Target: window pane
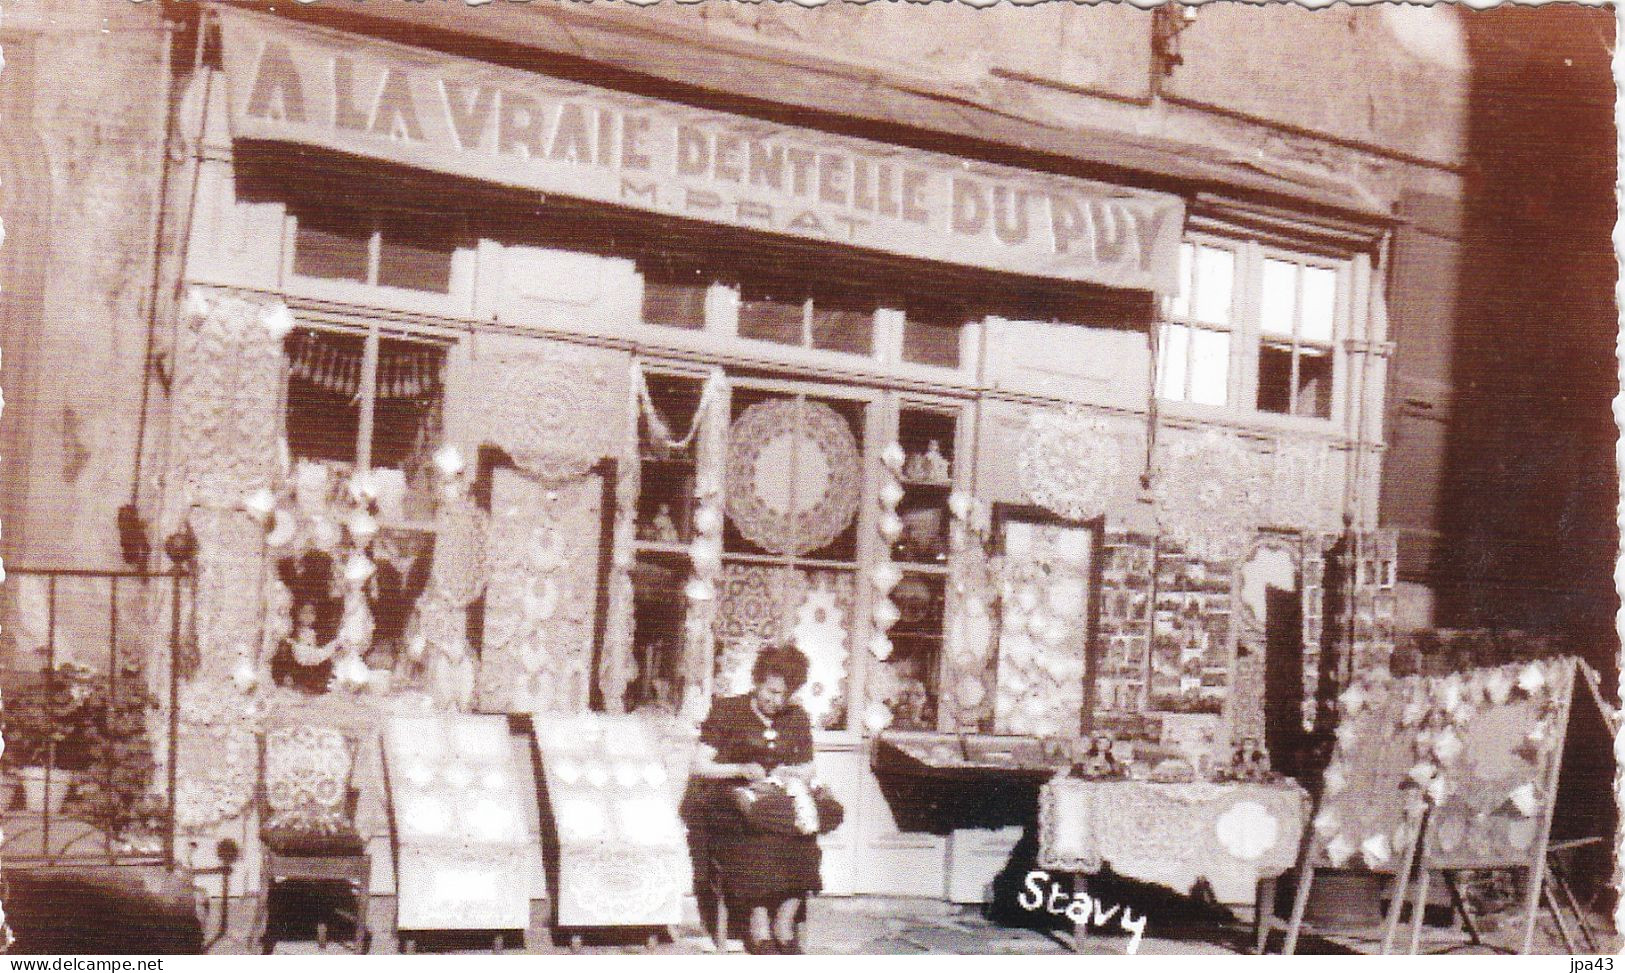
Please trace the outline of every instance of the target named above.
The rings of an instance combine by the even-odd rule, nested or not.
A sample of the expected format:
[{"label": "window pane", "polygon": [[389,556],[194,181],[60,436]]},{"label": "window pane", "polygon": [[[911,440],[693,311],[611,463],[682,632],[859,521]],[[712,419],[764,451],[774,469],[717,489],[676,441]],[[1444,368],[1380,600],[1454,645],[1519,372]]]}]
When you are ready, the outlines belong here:
[{"label": "window pane", "polygon": [[642,319],[647,323],[686,329],[702,329],[705,323],[705,299],[708,287],[700,281],[680,282],[646,278],[643,292]]},{"label": "window pane", "polygon": [[1261,297],[1261,328],[1265,332],[1288,336],[1293,333],[1294,308],[1296,303],[1297,265],[1288,262],[1265,258],[1263,265]]},{"label": "window pane", "polygon": [[1179,268],[1178,287],[1173,300],[1173,315],[1180,317],[1188,317],[1190,313],[1189,291],[1194,255],[1194,245],[1185,242],[1179,248]]},{"label": "window pane", "polygon": [[906,730],[935,730],[946,577],[908,573],[892,592],[892,601],[897,605],[901,618],[888,634],[894,646],[894,652],[885,662],[877,680],[877,695],[892,712],[894,728]]},{"label": "window pane", "polygon": [[785,299],[766,294],[747,291],[742,296],[739,312],[739,336],[799,346],[804,344],[803,325],[805,302],[801,299]]},{"label": "window pane", "polygon": [[442,217],[424,216],[416,218],[398,217],[384,225],[380,232],[380,250],[377,284],[436,293],[449,293],[455,235],[446,228]]},{"label": "window pane", "polygon": [[388,519],[428,520],[435,511],[436,478],[430,459],[442,440],[442,379],[445,351],[440,345],[383,338],[380,342],[375,394],[370,465],[375,470],[399,471],[401,489],[398,505],[393,494],[380,493],[380,512]]},{"label": "window pane", "polygon": [[1191,329],[1190,376],[1190,401],[1203,404],[1222,405],[1227,404],[1227,384],[1229,365],[1230,336],[1226,333],[1201,329]]},{"label": "window pane", "polygon": [[1303,302],[1300,331],[1303,340],[1328,342],[1332,340],[1336,302],[1336,272],[1330,269],[1317,267],[1304,267],[1303,272]]},{"label": "window pane", "polygon": [[1189,334],[1190,329],[1182,325],[1166,325],[1163,329],[1159,350],[1158,375],[1158,395],[1169,400],[1184,400],[1185,394]]},{"label": "window pane", "polygon": [[963,328],[962,324],[948,324],[908,317],[904,319],[903,332],[902,359],[907,362],[953,368],[960,367],[960,338]]},{"label": "window pane", "polygon": [[1232,251],[1204,246],[1199,248],[1197,255],[1196,276],[1196,300],[1195,317],[1204,322],[1218,324],[1228,324],[1231,319],[1231,311],[1234,275],[1234,255]]},{"label": "window pane", "polygon": [[812,344],[817,348],[868,356],[872,354],[875,316],[873,307],[860,305],[841,307],[830,303],[815,301],[812,310]]},{"label": "window pane", "polygon": [[1330,418],[1332,382],[1332,357],[1330,353],[1314,351],[1300,351],[1298,363],[1298,385],[1294,414]]},{"label": "window pane", "polygon": [[1262,411],[1286,414],[1291,411],[1292,353],[1291,349],[1265,343],[1259,349],[1257,408]]},{"label": "window pane", "polygon": [[309,277],[366,282],[368,273],[368,253],[371,229],[359,216],[339,210],[297,215],[294,248],[294,273]]},{"label": "window pane", "polygon": [[360,336],[305,330],[290,333],[283,343],[289,366],[285,424],[290,451],[294,458],[352,463],[356,461],[361,408],[355,396],[360,388],[364,341]]}]

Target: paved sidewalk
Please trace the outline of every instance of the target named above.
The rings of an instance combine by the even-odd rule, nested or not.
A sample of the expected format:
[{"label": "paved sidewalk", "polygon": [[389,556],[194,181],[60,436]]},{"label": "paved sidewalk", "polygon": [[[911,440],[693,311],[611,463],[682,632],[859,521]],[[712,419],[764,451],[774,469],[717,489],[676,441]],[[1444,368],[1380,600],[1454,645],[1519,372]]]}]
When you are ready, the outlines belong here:
[{"label": "paved sidewalk", "polygon": [[[247,938],[257,903],[252,898],[230,900],[222,936],[218,900],[209,900],[200,931],[191,895],[161,868],[105,868],[31,873],[7,868],[6,912],[18,937],[18,953],[195,952],[200,941],[211,954],[239,954],[259,951]],[[1074,952],[1070,928],[1043,930],[1013,925],[1031,914],[994,922],[978,908],[919,898],[825,897],[812,900],[806,930],[807,952],[830,955],[970,954],[979,955],[1060,955]],[[1138,954],[1205,955],[1251,952],[1252,928],[1184,897],[1170,896],[1137,901],[1134,912],[1148,917]],[[650,930],[606,931],[586,938],[580,949],[586,953],[649,952],[660,954],[698,954],[716,951],[695,920],[650,941]],[[1517,915],[1483,917],[1486,946],[1468,946],[1464,934],[1430,926],[1424,932],[1424,952],[1507,952],[1521,944],[1522,922]],[[534,953],[569,951],[573,943],[555,939],[548,927],[548,903],[536,901],[529,929],[505,938],[504,949]],[[1373,925],[1349,935],[1319,937],[1309,932],[1300,939],[1299,953],[1376,953],[1382,930]],[[372,954],[396,953],[394,930],[395,899],[379,895],[369,902]],[[1076,952],[1089,955],[1122,955],[1131,943],[1131,937],[1111,924],[1088,935]],[[490,934],[422,940],[422,952],[489,953],[494,945]],[[275,951],[281,954],[317,954],[313,920],[291,924]],[[309,896],[287,903],[290,911],[310,917],[330,914],[331,906],[346,904],[337,892],[326,902],[312,889]],[[1566,954],[1548,916],[1541,916],[1535,952]],[[1590,923],[1603,954],[1617,953],[1621,943],[1601,915]],[[351,932],[335,921],[326,952],[340,955]],[[1272,937],[1271,951],[1280,950],[1281,935]]]}]

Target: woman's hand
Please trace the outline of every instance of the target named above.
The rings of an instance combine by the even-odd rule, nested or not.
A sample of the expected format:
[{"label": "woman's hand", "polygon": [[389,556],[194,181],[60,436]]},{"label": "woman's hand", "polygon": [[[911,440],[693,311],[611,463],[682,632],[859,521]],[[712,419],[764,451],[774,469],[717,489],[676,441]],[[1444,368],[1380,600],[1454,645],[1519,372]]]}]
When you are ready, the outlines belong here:
[{"label": "woman's hand", "polygon": [[754,782],[766,779],[768,775],[764,768],[759,763],[744,763],[735,765],[737,771],[737,775],[750,782]]}]

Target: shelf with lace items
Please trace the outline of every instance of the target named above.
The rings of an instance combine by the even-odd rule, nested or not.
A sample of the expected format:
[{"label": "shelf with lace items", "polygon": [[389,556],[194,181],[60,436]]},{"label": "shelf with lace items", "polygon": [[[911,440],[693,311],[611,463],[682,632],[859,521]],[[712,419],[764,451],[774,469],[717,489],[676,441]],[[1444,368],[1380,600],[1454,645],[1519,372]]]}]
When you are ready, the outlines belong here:
[{"label": "shelf with lace items", "polygon": [[865,723],[868,730],[936,730],[943,691],[943,671],[950,568],[952,519],[949,500],[954,488],[958,413],[952,407],[905,403],[898,411],[897,439],[881,452],[883,479],[878,492],[881,557],[870,573],[877,598],[873,612],[871,648],[880,665],[872,666]]}]

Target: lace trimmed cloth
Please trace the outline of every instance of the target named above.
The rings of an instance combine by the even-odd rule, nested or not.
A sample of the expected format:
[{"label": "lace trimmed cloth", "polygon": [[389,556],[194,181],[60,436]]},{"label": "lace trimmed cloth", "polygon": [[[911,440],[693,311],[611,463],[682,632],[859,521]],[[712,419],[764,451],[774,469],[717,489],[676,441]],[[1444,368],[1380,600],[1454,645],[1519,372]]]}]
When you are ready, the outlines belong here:
[{"label": "lace trimmed cloth", "polygon": [[1280,874],[1294,866],[1309,807],[1308,795],[1295,784],[1229,783],[1157,783],[1126,780],[1088,780],[1060,777],[1048,782],[1040,793],[1040,866],[1058,871],[1095,874],[1108,864],[1115,874],[1189,893],[1200,879],[1207,881],[1220,903],[1253,903],[1258,879]]}]

